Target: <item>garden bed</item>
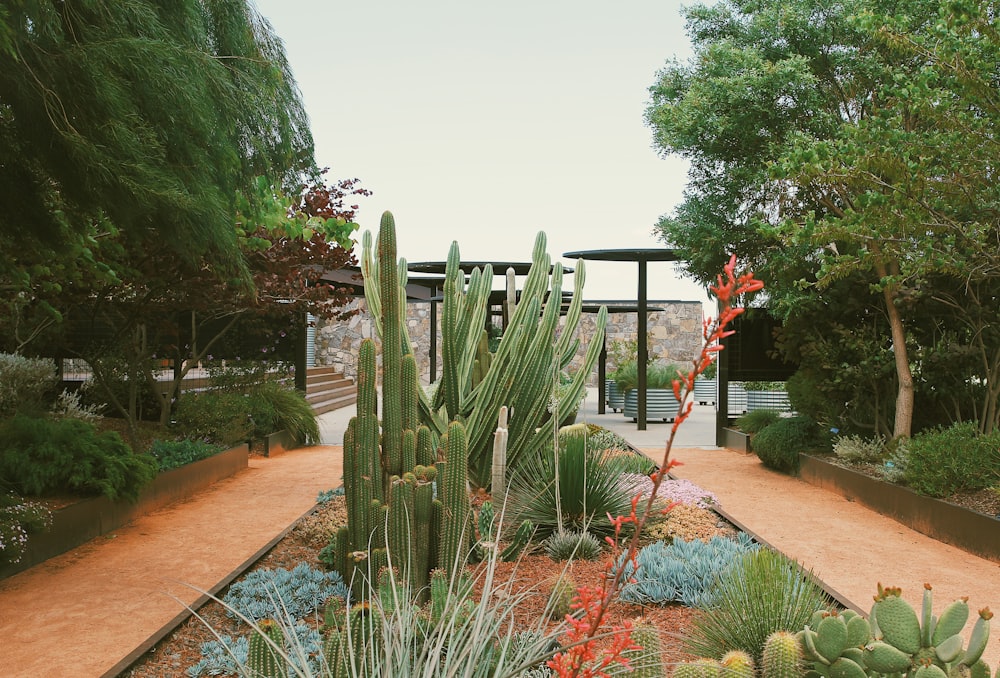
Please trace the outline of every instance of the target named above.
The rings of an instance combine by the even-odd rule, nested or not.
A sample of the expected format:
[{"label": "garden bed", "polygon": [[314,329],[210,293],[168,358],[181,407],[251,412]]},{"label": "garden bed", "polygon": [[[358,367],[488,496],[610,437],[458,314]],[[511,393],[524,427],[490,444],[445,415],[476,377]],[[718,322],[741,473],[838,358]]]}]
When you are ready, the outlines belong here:
[{"label": "garden bed", "polygon": [[71,550],[95,537],[101,536],[119,528],[138,517],[172,503],[186,499],[224,478],[230,477],[248,466],[249,448],[244,444],[192,463],[161,473],[141,492],[138,500],[134,503],[122,500],[113,501],[104,496],[87,498],[66,505],[53,511],[51,527],[43,532],[32,534],[20,562],[3,565],[0,569],[0,579],[16,574],[48,559]]},{"label": "garden bed", "polygon": [[832,491],[895,520],[914,530],[938,540],[958,547],[989,560],[1000,562],[1000,519],[945,501],[921,495],[906,487],[895,485],[811,455],[801,455],[799,478],[811,484]]}]

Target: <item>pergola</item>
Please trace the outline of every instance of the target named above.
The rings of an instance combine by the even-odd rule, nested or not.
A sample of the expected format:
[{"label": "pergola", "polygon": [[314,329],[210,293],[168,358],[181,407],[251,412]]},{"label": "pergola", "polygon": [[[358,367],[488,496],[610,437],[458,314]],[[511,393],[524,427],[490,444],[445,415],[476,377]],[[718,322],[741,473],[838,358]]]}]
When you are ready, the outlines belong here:
[{"label": "pergola", "polygon": [[636,262],[638,267],[637,310],[638,315],[637,360],[638,383],[637,388],[637,430],[646,430],[647,400],[646,396],[647,384],[646,366],[648,357],[647,333],[647,267],[649,262],[671,262],[679,260],[673,249],[649,248],[633,249],[608,249],[565,252],[562,256],[568,259],[578,259],[617,262]]}]

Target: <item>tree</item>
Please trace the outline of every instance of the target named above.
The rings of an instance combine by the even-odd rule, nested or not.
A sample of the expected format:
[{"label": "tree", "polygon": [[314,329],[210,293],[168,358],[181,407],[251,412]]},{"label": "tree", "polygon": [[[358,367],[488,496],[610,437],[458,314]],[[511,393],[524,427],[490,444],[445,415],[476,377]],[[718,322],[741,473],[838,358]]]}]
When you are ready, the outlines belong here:
[{"label": "tree", "polygon": [[[999,43],[990,29],[986,2],[935,2],[927,0],[851,0],[847,2],[771,2],[731,0],[686,11],[697,54],[691,64],[672,64],[660,74],[647,116],[663,152],[680,152],[692,158],[692,182],[683,205],[660,225],[665,239],[695,251],[706,245],[717,258],[721,244],[747,251],[765,277],[781,282],[768,288],[772,304],[789,317],[803,297],[860,273],[881,297],[892,348],[897,386],[893,434],[910,436],[914,404],[914,379],[904,316],[907,299],[932,276],[995,271],[996,215],[994,86]],[[693,273],[711,270],[702,254]]]},{"label": "tree", "polygon": [[[89,256],[96,238],[112,235],[143,243],[156,240],[190,262],[205,256],[215,265],[247,278],[232,225],[237,192],[250,193],[256,177],[264,176],[285,189],[295,189],[302,172],[315,172],[308,121],[280,43],[267,22],[244,0],[178,0],[166,3],[149,0],[67,0],[63,2],[8,2],[0,13],[0,185],[4,186],[0,217],[0,243],[5,251],[49,251],[54,257]],[[0,278],[23,280],[33,273],[5,254]]]},{"label": "tree", "polygon": [[[352,255],[355,206],[344,205],[346,196],[369,194],[352,180],[314,186],[294,199],[282,196],[262,179],[257,183],[255,196],[241,200],[242,205],[258,204],[254,220],[241,213],[234,228],[253,285],[245,286],[204,264],[192,264],[167,247],[137,249],[125,238],[102,243],[100,263],[120,272],[116,279],[64,291],[49,301],[67,321],[63,329],[73,337],[91,337],[90,341],[67,342],[93,367],[96,379],[107,387],[125,370],[128,388],[125,398],[117,398],[113,389],[104,388],[116,409],[134,425],[139,416],[138,405],[144,393],[156,399],[161,424],[167,424],[182,381],[192,367],[209,356],[238,321],[252,317],[271,334],[295,331],[307,312],[326,319],[350,317],[341,309],[350,299],[348,290],[320,282],[322,273],[355,263]],[[153,357],[172,359],[176,368],[168,384],[158,383]]]}]

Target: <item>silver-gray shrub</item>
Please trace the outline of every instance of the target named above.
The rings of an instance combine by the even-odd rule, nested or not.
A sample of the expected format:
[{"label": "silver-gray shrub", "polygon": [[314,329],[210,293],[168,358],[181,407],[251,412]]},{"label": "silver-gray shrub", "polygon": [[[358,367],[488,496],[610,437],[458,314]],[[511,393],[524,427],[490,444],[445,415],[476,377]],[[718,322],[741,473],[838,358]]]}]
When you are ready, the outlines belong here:
[{"label": "silver-gray shrub", "polygon": [[57,375],[55,365],[52,360],[44,359],[30,358],[16,354],[0,353],[0,417],[12,416],[16,411],[27,412],[34,410],[43,411],[47,409],[45,405],[48,394],[55,387]]},{"label": "silver-gray shrub", "polygon": [[620,597],[623,601],[644,604],[659,604],[676,601],[691,607],[704,608],[710,606],[714,597],[713,590],[717,580],[742,555],[759,548],[746,533],[741,532],[733,539],[717,536],[707,541],[695,540],[690,541],[676,540],[668,545],[660,540],[640,550],[636,557],[637,569],[629,562],[619,561],[618,566],[625,568],[625,580],[633,580],[622,588]]},{"label": "silver-gray shrub", "polygon": [[849,462],[865,462],[874,463],[881,462],[886,452],[886,440],[881,436],[875,436],[871,438],[863,438],[857,435],[838,437],[833,446],[833,452],[839,459]]},{"label": "silver-gray shrub", "polygon": [[325,601],[333,596],[348,597],[348,590],[337,572],[325,573],[302,563],[290,571],[283,568],[255,570],[240,581],[233,584],[223,600],[229,616],[257,621],[264,619],[279,619],[287,616],[293,619],[301,619],[321,609]]}]

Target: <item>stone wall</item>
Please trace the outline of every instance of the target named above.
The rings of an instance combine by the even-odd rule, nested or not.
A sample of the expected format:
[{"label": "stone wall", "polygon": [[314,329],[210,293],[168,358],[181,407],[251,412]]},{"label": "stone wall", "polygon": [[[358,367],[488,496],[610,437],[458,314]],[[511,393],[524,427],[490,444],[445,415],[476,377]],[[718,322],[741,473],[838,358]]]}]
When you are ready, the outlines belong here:
[{"label": "stone wall", "polygon": [[[649,353],[666,361],[678,363],[692,360],[701,347],[702,306],[699,302],[650,300],[648,304],[665,310],[650,313],[647,327],[650,339]],[[357,355],[362,340],[376,334],[363,299],[356,299],[348,308],[359,308],[363,310],[348,321],[321,324],[316,328],[315,349],[315,364],[334,367],[352,379],[357,373]],[[410,302],[407,308],[407,328],[413,343],[421,376],[425,382],[430,379],[429,343],[430,329],[430,302]],[[637,313],[611,313],[608,320],[606,340],[633,340],[637,335]],[[571,364],[570,369],[577,368],[582,362],[584,353],[595,328],[595,315],[584,314],[581,320],[581,351]],[[441,349],[439,340],[437,348],[437,377],[440,377]],[[596,380],[596,369],[590,381]]]}]

